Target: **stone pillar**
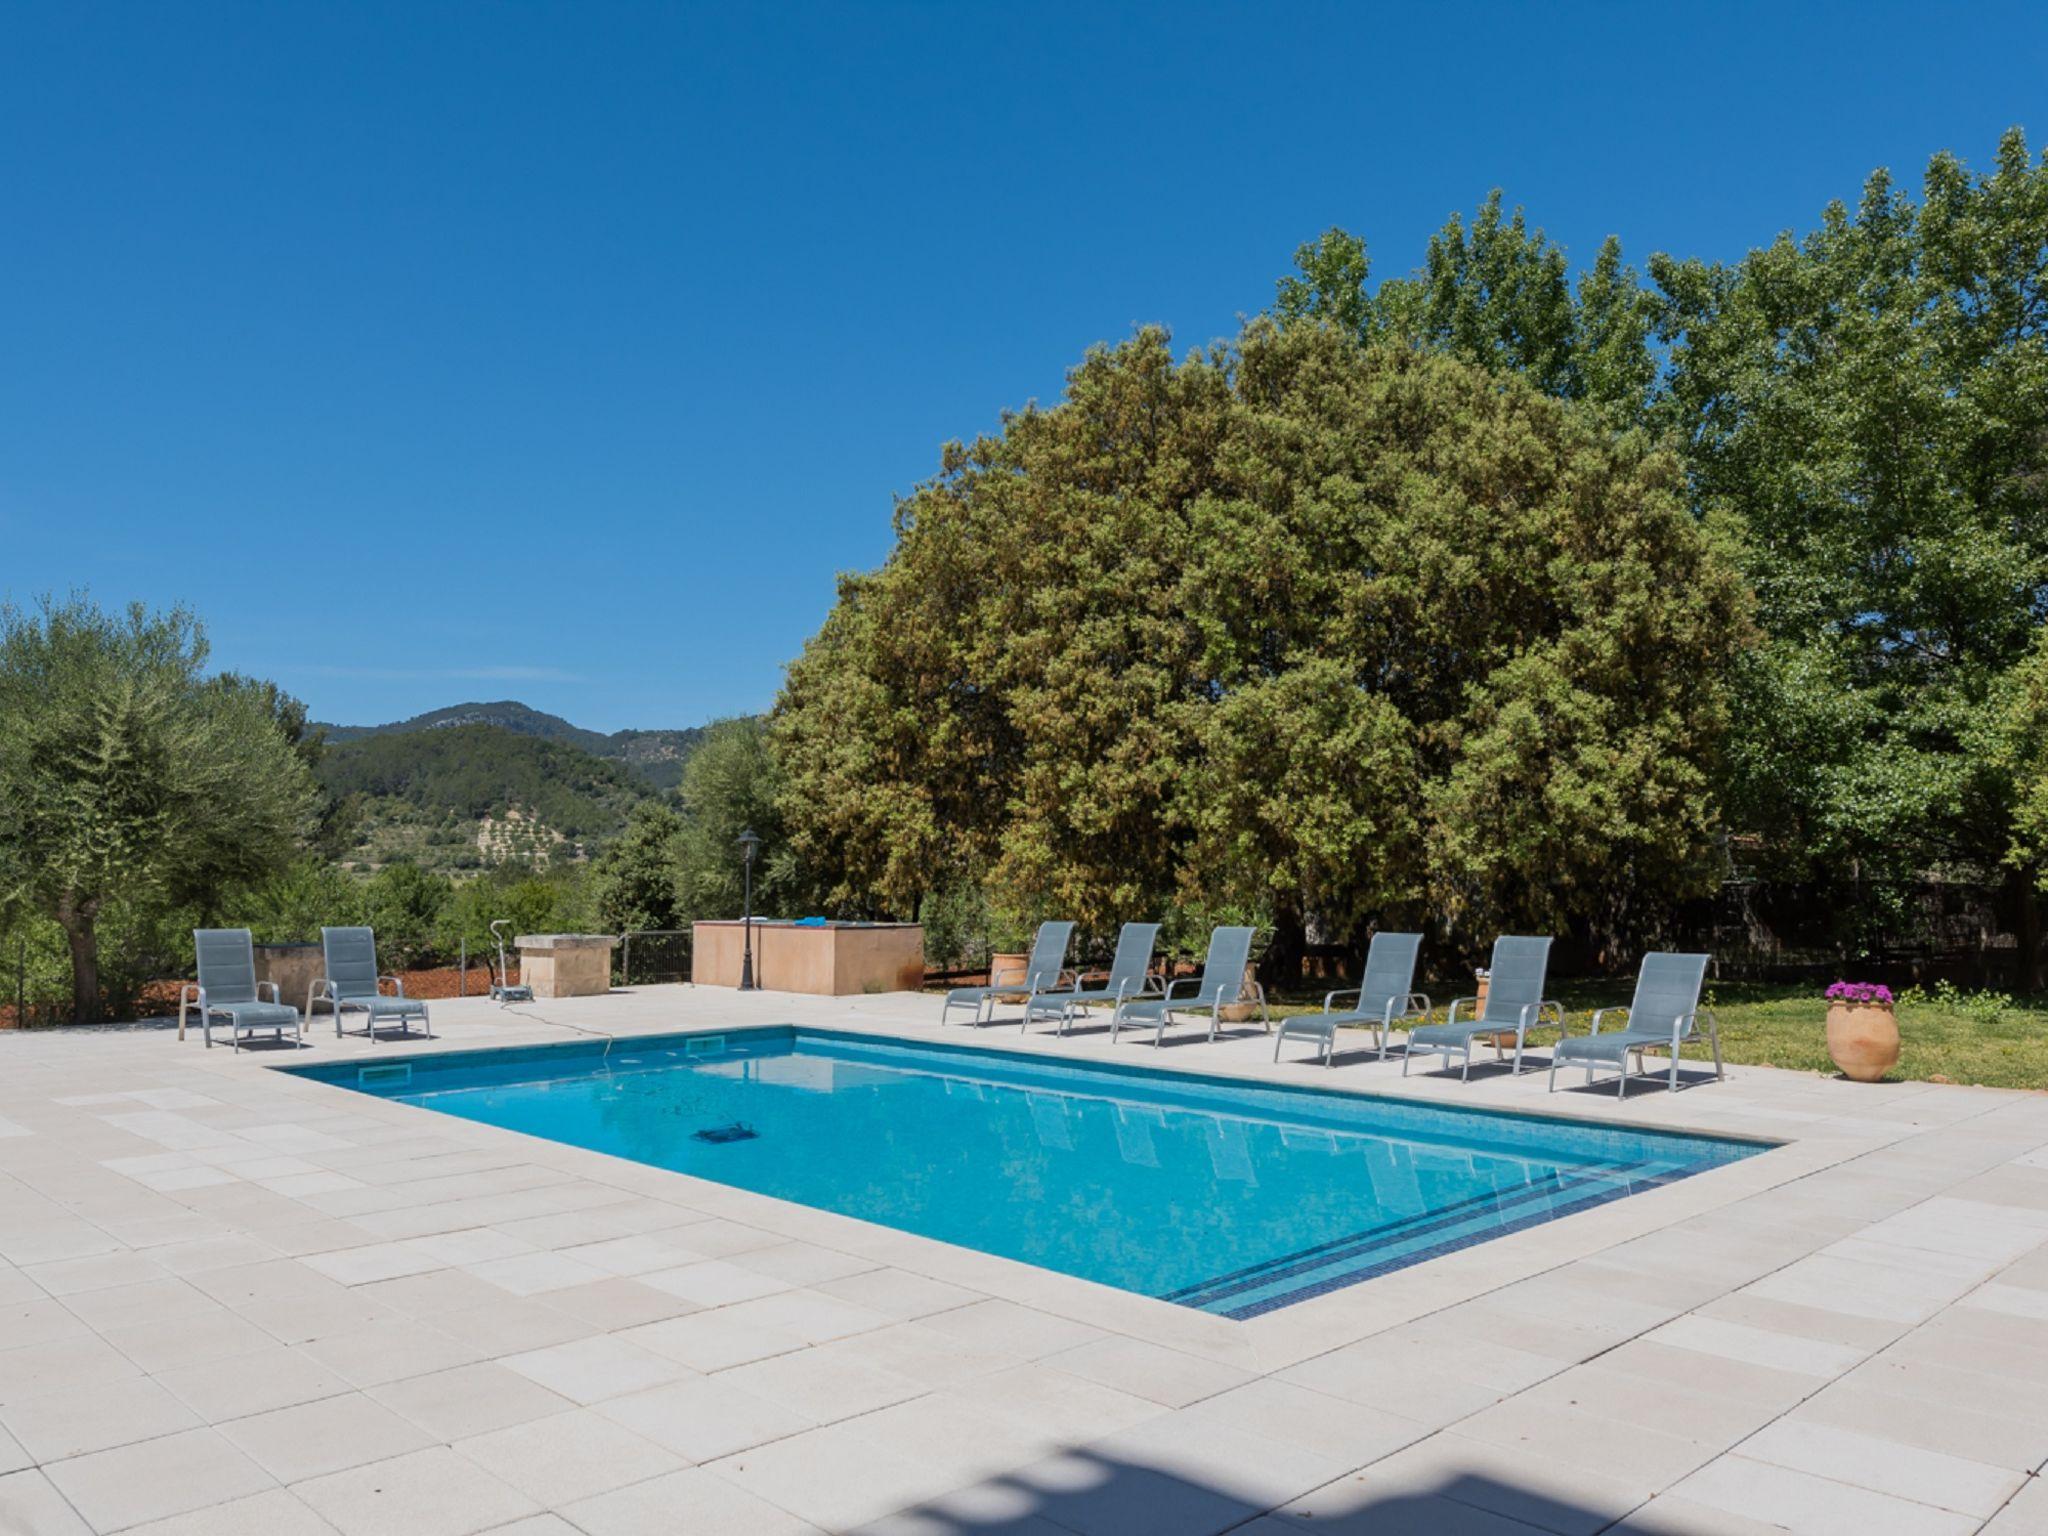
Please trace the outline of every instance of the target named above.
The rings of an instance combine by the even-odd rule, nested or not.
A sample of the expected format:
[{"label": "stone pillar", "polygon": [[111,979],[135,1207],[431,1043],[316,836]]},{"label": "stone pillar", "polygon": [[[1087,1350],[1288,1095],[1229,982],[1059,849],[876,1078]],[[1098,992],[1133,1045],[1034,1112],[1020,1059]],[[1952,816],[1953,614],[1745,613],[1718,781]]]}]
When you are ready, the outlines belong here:
[{"label": "stone pillar", "polygon": [[515,941],[520,957],[520,980],[531,987],[535,999],[601,995],[610,991],[611,952],[618,940],[612,935],[573,934],[519,935]]},{"label": "stone pillar", "polygon": [[254,944],[255,977],[258,981],[276,983],[280,1000],[302,1011],[306,1008],[311,985],[324,971],[324,951],[319,943]]}]

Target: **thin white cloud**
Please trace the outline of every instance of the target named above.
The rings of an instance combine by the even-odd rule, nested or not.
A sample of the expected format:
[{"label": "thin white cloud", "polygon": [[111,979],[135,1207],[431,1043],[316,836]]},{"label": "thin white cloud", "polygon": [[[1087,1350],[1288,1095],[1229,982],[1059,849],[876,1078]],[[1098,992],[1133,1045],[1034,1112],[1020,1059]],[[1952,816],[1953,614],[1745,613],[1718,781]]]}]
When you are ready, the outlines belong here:
[{"label": "thin white cloud", "polygon": [[281,670],[328,678],[386,681],[516,681],[578,683],[586,681],[582,675],[562,668],[543,666],[509,665],[416,669],[316,664]]}]

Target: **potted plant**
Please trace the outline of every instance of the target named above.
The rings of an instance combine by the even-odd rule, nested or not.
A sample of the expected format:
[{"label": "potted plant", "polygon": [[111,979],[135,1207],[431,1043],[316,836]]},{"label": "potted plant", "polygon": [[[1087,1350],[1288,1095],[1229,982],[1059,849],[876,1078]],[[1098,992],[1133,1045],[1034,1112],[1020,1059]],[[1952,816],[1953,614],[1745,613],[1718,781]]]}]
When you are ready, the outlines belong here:
[{"label": "potted plant", "polygon": [[1845,1076],[1861,1083],[1878,1081],[1896,1064],[1901,1050],[1893,994],[1888,987],[1872,983],[1837,981],[1827,989],[1826,1039],[1830,1057]]},{"label": "potted plant", "polygon": [[[1034,931],[1014,915],[998,912],[991,916],[988,933],[990,948],[988,984],[993,987],[1011,983],[1021,984],[1027,977],[1030,957],[1029,951]],[[1023,1002],[1026,994],[1021,991],[1012,994],[1001,994],[997,1000],[1006,1003]]]}]

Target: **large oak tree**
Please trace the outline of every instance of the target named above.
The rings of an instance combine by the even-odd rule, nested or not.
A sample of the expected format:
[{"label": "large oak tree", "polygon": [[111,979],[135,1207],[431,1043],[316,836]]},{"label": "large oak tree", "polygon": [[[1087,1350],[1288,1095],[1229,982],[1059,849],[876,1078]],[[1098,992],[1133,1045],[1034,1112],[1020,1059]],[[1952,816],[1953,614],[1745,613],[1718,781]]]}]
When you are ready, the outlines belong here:
[{"label": "large oak tree", "polygon": [[1497,923],[1576,923],[1595,938],[1636,930],[1716,877],[1713,777],[1726,726],[1726,676],[1748,632],[1745,592],[1715,530],[1686,513],[1677,461],[1522,380],[1396,342],[1371,346],[1340,324],[1254,322],[1234,345],[1177,359],[1159,331],[1087,355],[1058,405],[1017,413],[999,434],[947,449],[939,476],[899,505],[897,547],[881,570],[846,580],[836,609],[791,671],[776,717],[790,835],[837,905],[909,913],[935,886],[983,880],[1000,908],[1071,915],[1098,929],[1186,902],[1246,910],[1273,924],[1283,965],[1311,923],[1346,936],[1374,921],[1446,920],[1472,936]]}]

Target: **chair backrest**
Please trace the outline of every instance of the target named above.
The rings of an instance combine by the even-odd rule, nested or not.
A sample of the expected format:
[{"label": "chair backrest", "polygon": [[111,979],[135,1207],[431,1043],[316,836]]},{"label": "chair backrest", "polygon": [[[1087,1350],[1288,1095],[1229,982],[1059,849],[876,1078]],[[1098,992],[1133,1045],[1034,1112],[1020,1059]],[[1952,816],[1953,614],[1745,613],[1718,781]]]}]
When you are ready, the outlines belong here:
[{"label": "chair backrest", "polygon": [[1381,1017],[1391,1001],[1397,1015],[1406,1012],[1407,1000],[1413,989],[1413,980],[1422,934],[1379,932],[1372,936],[1362,979],[1358,1011],[1373,1017]]},{"label": "chair backrest", "polygon": [[1136,996],[1142,988],[1150,969],[1161,924],[1127,922],[1122,927],[1105,986],[1106,990],[1114,992],[1122,985],[1126,985],[1129,995]]},{"label": "chair backrest", "polygon": [[255,1002],[257,998],[252,936],[247,928],[238,929],[194,930],[194,937],[199,986],[206,991],[209,1004]]},{"label": "chair backrest", "polygon": [[1521,1021],[1522,1009],[1530,1007],[1529,1022],[1534,1023],[1533,1005],[1544,1001],[1548,956],[1553,941],[1550,937],[1500,936],[1493,949],[1486,1002],[1481,1022],[1514,1025]]},{"label": "chair backrest", "polygon": [[1652,952],[1644,955],[1629,1016],[1629,1027],[1665,1031],[1679,1018],[1685,1018],[1688,1030],[1697,1011],[1709,958],[1707,954]]},{"label": "chair backrest", "polygon": [[369,997],[377,995],[379,973],[376,959],[374,930],[368,927],[323,927],[321,933],[326,976],[332,984],[336,996],[343,998]]},{"label": "chair backrest", "polygon": [[1070,921],[1047,921],[1040,924],[1028,961],[1025,984],[1030,990],[1049,991],[1058,989],[1060,973],[1065,969],[1066,956],[1075,924]]},{"label": "chair backrest", "polygon": [[1198,996],[1209,1000],[1220,987],[1229,992],[1225,1002],[1235,1001],[1242,987],[1244,975],[1249,962],[1251,946],[1257,929],[1248,927],[1219,927],[1213,930],[1198,987]]}]

